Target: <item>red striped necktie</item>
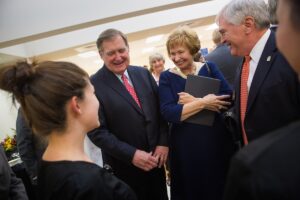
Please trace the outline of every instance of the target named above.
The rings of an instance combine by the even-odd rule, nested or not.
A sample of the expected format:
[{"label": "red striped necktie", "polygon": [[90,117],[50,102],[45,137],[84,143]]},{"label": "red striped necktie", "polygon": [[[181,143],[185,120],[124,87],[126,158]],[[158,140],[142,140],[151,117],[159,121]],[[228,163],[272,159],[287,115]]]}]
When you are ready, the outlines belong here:
[{"label": "red striped necktie", "polygon": [[246,134],[244,124],[245,116],[247,107],[248,93],[248,89],[247,85],[249,74],[249,70],[251,57],[249,56],[245,56],[244,62],[242,68],[241,78],[240,87],[240,112],[242,129],[243,135],[242,133],[244,145],[245,144],[246,146],[248,143],[247,135]]},{"label": "red striped necktie", "polygon": [[127,90],[130,94],[139,107],[141,108],[141,105],[136,93],[133,87],[133,86],[130,85],[127,77],[125,77],[127,76],[123,74],[121,77],[122,80],[124,85],[125,86]]}]

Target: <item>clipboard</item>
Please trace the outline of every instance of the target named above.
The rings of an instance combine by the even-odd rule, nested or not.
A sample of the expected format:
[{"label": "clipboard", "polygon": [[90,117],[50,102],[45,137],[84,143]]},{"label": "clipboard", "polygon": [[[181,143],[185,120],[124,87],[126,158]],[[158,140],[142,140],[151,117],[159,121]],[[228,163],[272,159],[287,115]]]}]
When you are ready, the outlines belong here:
[{"label": "clipboard", "polygon": [[[194,96],[194,97],[201,98],[209,94],[217,94],[219,91],[221,82],[220,80],[208,77],[193,75],[188,75],[187,78],[185,88],[185,92],[186,92]],[[190,117],[183,121],[185,122],[202,125],[211,126],[213,125],[215,117],[215,112],[208,110],[203,110],[198,113]]]}]

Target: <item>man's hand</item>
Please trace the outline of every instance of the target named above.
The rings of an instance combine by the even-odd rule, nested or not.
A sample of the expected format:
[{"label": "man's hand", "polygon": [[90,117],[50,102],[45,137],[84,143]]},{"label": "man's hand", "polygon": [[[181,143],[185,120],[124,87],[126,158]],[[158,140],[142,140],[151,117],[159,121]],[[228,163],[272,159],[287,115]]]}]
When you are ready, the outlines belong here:
[{"label": "man's hand", "polygon": [[148,153],[144,151],[140,150],[136,150],[136,151],[133,158],[132,162],[135,166],[144,170],[145,171],[149,171],[154,168],[158,166],[158,158],[152,155],[152,152]]},{"label": "man's hand", "polygon": [[157,158],[159,162],[158,165],[159,169],[160,168],[165,164],[166,164],[167,159],[169,150],[169,148],[165,146],[156,146],[155,150],[153,154],[153,156]]}]

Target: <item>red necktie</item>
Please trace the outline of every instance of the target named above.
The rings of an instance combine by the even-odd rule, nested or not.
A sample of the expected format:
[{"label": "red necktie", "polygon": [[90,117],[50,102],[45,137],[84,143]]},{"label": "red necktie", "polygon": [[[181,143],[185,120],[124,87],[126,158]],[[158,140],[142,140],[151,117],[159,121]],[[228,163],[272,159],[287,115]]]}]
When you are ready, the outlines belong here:
[{"label": "red necktie", "polygon": [[251,57],[249,56],[245,56],[244,62],[243,64],[241,76],[240,95],[240,112],[242,129],[243,135],[242,133],[244,144],[247,145],[248,143],[248,141],[244,126],[244,122],[247,106],[248,93],[248,89],[247,85],[249,74],[249,70]]},{"label": "red necktie", "polygon": [[121,77],[122,81],[123,81],[124,85],[132,97],[138,105],[141,109],[141,105],[136,93],[133,87],[133,86],[130,85],[128,80],[126,76],[126,75],[123,74]]}]

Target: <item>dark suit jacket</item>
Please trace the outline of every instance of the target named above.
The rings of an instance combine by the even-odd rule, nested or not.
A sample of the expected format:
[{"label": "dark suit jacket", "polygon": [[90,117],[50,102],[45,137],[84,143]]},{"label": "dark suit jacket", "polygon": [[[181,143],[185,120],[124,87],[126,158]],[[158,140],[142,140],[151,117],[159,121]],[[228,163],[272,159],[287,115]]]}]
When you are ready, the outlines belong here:
[{"label": "dark suit jacket", "polygon": [[108,163],[113,169],[116,175],[130,185],[130,182],[141,184],[145,182],[143,176],[145,172],[132,165],[132,161],[134,154],[137,149],[143,150],[149,152],[153,151],[157,145],[164,146],[168,146],[168,131],[167,124],[162,118],[159,111],[158,91],[157,85],[152,76],[147,70],[141,67],[129,66],[127,70],[141,104],[142,108],[141,110],[130,95],[121,81],[104,65],[98,72],[91,77],[91,81],[94,86],[97,97],[100,103],[99,115],[101,124],[101,127],[89,133],[90,140],[102,149],[104,163]]},{"label": "dark suit jacket", "polygon": [[243,61],[244,60],[240,57],[231,55],[230,50],[227,45],[223,44],[219,44],[214,50],[204,57],[208,61],[210,61],[216,64],[224,76],[227,82],[232,86],[234,82],[235,77],[237,68],[240,66]]},{"label": "dark suit jacket", "polygon": [[300,158],[299,154],[300,150],[300,121],[298,121],[265,136],[251,143],[240,151],[232,160],[225,192],[225,200],[298,200],[300,196],[300,192],[299,188],[300,182]]},{"label": "dark suit jacket", "polygon": [[36,184],[37,172],[38,163],[40,160],[46,148],[47,144],[47,143],[44,138],[42,138],[33,133],[32,131],[25,120],[22,114],[21,109],[19,109],[17,118],[16,123],[16,127],[17,145],[20,156],[22,160],[25,165],[26,170],[30,177],[33,184]]},{"label": "dark suit jacket", "polygon": [[[275,34],[272,32],[265,46],[253,78],[248,98],[247,107],[245,118],[245,128],[249,142],[269,132],[285,125],[299,118],[300,114],[300,87],[297,74],[295,73],[286,60],[278,50],[275,43]],[[237,130],[240,140],[242,133],[240,120],[240,82],[241,66],[238,70],[239,76],[235,84],[236,98],[234,110],[237,118]]]},{"label": "dark suit jacket", "polygon": [[27,200],[28,198],[26,193],[25,188],[21,180],[18,178],[16,176],[8,164],[6,156],[3,149],[1,145],[0,146],[0,199],[3,200]]}]

